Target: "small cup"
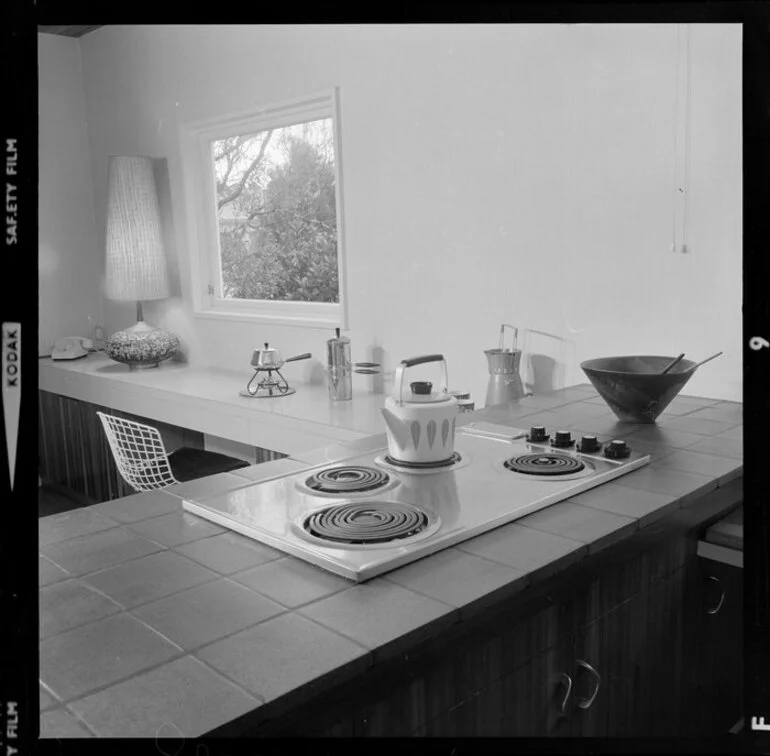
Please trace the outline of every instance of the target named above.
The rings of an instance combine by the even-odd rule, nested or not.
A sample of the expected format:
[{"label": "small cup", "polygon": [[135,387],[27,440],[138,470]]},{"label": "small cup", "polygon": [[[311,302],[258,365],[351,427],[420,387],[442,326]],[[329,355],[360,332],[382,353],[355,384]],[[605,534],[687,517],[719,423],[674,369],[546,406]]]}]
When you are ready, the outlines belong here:
[{"label": "small cup", "polygon": [[475,401],[468,399],[458,400],[458,408],[460,412],[467,412],[474,411],[475,407]]}]

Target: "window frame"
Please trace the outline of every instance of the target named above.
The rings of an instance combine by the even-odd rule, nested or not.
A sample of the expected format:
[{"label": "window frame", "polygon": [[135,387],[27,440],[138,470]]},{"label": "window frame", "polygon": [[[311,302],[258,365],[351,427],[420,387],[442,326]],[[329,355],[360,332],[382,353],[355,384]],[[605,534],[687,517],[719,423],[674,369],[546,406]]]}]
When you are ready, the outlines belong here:
[{"label": "window frame", "polygon": [[[182,154],[183,182],[185,186],[193,312],[194,317],[326,328],[335,327],[348,328],[346,285],[345,239],[343,198],[339,87],[317,93],[235,113],[182,124],[180,128],[180,143]],[[211,148],[213,140],[287,126],[323,118],[331,118],[335,156],[335,187],[339,303],[230,299],[221,297],[221,257],[219,241],[214,164]]]}]

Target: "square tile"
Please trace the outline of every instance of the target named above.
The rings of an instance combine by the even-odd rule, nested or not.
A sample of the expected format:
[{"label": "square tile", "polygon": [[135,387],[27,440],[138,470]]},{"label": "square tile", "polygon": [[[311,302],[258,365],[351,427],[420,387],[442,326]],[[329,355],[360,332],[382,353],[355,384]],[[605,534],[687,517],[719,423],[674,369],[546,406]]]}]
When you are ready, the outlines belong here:
[{"label": "square tile", "polygon": [[118,522],[96,511],[91,507],[85,507],[38,519],[39,544],[44,545],[63,541],[76,537],[116,527]]},{"label": "square tile", "polygon": [[43,556],[39,555],[39,572],[38,581],[40,587],[53,584],[60,581],[70,578],[70,574]]},{"label": "square tile", "polygon": [[351,587],[351,581],[293,557],[284,557],[232,575],[232,579],[290,608],[294,608]]},{"label": "square tile", "polygon": [[739,423],[736,421],[721,421],[706,419],[701,419],[692,414],[684,416],[671,418],[661,417],[657,422],[662,428],[705,436],[714,436],[733,427]]},{"label": "square tile", "polygon": [[42,713],[40,717],[40,739],[47,739],[86,738],[93,737],[93,733],[81,722],[77,718],[64,708],[58,708],[53,710]]},{"label": "square tile", "polygon": [[723,483],[740,475],[743,469],[742,461],[727,457],[692,451],[692,446],[686,450],[679,450],[665,457],[656,464],[660,468],[670,468],[699,474],[716,479]]},{"label": "square tile", "polygon": [[458,620],[457,610],[449,605],[415,593],[393,583],[376,578],[365,583],[304,606],[298,612],[374,651],[375,662],[396,653],[400,650],[436,633]]},{"label": "square tile", "polygon": [[41,685],[39,685],[39,697],[40,711],[44,711],[59,706],[60,702],[48,691]]},{"label": "square tile", "polygon": [[473,420],[486,420],[505,425],[512,425],[515,427],[520,427],[523,418],[536,414],[543,410],[533,407],[523,407],[515,403],[508,403],[510,404],[499,405],[493,408],[482,408],[467,414],[473,416]]},{"label": "square tile", "polygon": [[364,648],[350,640],[294,613],[287,613],[202,648],[195,655],[253,694],[268,702],[290,693],[292,702],[296,704],[310,691],[299,690],[312,682],[316,690],[325,683],[329,684],[361,674],[371,663],[371,654]]},{"label": "square tile", "polygon": [[715,439],[723,439],[730,440],[739,441],[743,442],[744,434],[744,429],[742,425],[740,425],[720,433],[713,437]]},{"label": "square tile", "polygon": [[610,482],[572,497],[571,501],[584,506],[599,509],[639,520],[639,526],[643,527],[674,509],[678,507],[674,496],[620,486]]},{"label": "square tile", "polygon": [[97,504],[92,509],[122,523],[136,522],[148,518],[157,516],[181,509],[181,500],[163,490],[140,493]]},{"label": "square tile", "polygon": [[144,605],[133,610],[131,613],[188,651],[226,636],[286,611],[284,607],[228,579],[219,579]]},{"label": "square tile", "polygon": [[717,487],[716,479],[701,475],[659,466],[656,462],[641,469],[633,471],[615,480],[615,485],[644,490],[671,496],[677,500],[679,506],[692,499],[708,493]]},{"label": "square tile", "polygon": [[588,394],[596,392],[592,385],[587,386],[566,387],[557,390],[552,394],[556,397],[560,397],[568,399],[570,401],[582,401],[586,399]]},{"label": "square tile", "polygon": [[244,479],[232,473],[221,473],[169,486],[163,490],[180,498],[197,498],[226,492],[244,486]]},{"label": "square tile", "polygon": [[721,401],[719,399],[699,397],[686,394],[678,394],[672,402],[676,402],[697,409],[717,404]]},{"label": "square tile", "polygon": [[702,435],[676,430],[655,424],[630,426],[635,429],[625,437],[629,443],[640,441],[659,444],[675,449],[686,448],[704,439]]},{"label": "square tile", "polygon": [[633,533],[638,527],[638,523],[635,519],[606,511],[582,506],[571,501],[563,501],[526,516],[517,521],[519,525],[557,535],[588,544],[590,553],[597,551]]},{"label": "square tile", "polygon": [[125,607],[131,608],[214,579],[218,576],[211,571],[191,560],[174,552],[164,551],[89,575],[84,578],[85,582],[107,595]]},{"label": "square tile", "polygon": [[687,448],[687,451],[708,454],[742,460],[743,458],[743,441],[742,437],[737,439],[728,439],[723,433],[700,441]]},{"label": "square tile", "polygon": [[283,552],[236,533],[227,532],[203,540],[177,547],[176,551],[224,575],[229,575],[257,565],[266,563],[284,556]]},{"label": "square tile", "polygon": [[416,592],[459,608],[462,618],[493,602],[500,601],[523,589],[529,582],[525,573],[508,565],[493,561],[453,548],[449,548],[388,573],[382,578]]},{"label": "square tile", "polygon": [[743,408],[742,404],[725,403],[724,405],[719,404],[693,411],[688,417],[729,423],[733,425],[742,424],[743,420]]},{"label": "square tile", "polygon": [[162,547],[122,527],[117,527],[96,533],[71,539],[61,543],[42,546],[40,552],[73,575],[78,576],[99,570],[159,551]]},{"label": "square tile", "polygon": [[121,611],[121,607],[109,598],[99,593],[76,579],[70,579],[39,589],[40,637],[44,638],[89,622]]},{"label": "square tile", "polygon": [[576,399],[571,399],[557,393],[544,393],[538,394],[537,393],[524,397],[519,400],[520,407],[531,407],[543,409],[549,409],[566,405],[570,403]]},{"label": "square tile", "polygon": [[274,477],[293,473],[304,468],[304,464],[289,458],[277,459],[237,469],[231,474],[246,478],[253,482],[259,482]]},{"label": "square tile", "polygon": [[310,465],[319,465],[334,464],[350,458],[359,454],[355,450],[341,444],[334,444],[302,452],[303,451],[292,454],[291,459],[295,461],[299,464]]},{"label": "square tile", "polygon": [[383,432],[361,438],[354,441],[346,441],[341,444],[351,449],[357,454],[362,454],[387,447],[387,433]]},{"label": "square tile", "polygon": [[457,549],[511,566],[523,573],[528,574],[537,572],[539,577],[544,577],[563,569],[587,555],[588,551],[585,544],[572,539],[532,529],[513,522],[458,544]]},{"label": "square tile", "polygon": [[[71,708],[101,737],[149,738],[181,735],[185,738],[198,737],[221,725],[256,709],[261,705],[261,700],[247,693],[219,674],[191,656],[185,656],[72,703]],[[157,748],[160,753],[166,752],[161,748]]]},{"label": "square tile", "polygon": [[624,438],[638,431],[641,426],[631,423],[620,422],[614,414],[610,412],[606,412],[598,415],[580,418],[575,424],[582,432],[606,436],[611,439],[620,438]]},{"label": "square tile", "polygon": [[183,510],[179,510],[168,514],[134,523],[125,526],[149,540],[170,548],[181,544],[190,542],[216,534],[223,533],[225,529],[216,524]]},{"label": "square tile", "polygon": [[113,683],[168,660],[181,652],[180,648],[127,613],[121,613],[45,639],[40,644],[40,677],[42,682],[61,699],[65,701],[82,696],[96,689]]}]

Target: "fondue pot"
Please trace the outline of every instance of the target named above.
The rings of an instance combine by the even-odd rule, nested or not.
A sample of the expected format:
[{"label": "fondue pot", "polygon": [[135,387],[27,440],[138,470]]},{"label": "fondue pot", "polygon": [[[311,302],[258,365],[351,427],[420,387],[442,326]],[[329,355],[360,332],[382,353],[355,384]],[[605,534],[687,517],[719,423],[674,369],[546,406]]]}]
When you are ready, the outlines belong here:
[{"label": "fondue pot", "polygon": [[[441,463],[449,460],[454,452],[455,419],[458,413],[458,400],[447,392],[447,367],[443,355],[436,354],[403,360],[395,370],[395,396],[386,398],[385,406],[381,411],[386,423],[389,455],[395,461],[407,463]],[[442,381],[438,391],[434,392],[432,383],[424,381],[410,382],[410,393],[405,397],[403,384],[404,372],[410,367],[431,362],[440,362],[442,371]]]}]

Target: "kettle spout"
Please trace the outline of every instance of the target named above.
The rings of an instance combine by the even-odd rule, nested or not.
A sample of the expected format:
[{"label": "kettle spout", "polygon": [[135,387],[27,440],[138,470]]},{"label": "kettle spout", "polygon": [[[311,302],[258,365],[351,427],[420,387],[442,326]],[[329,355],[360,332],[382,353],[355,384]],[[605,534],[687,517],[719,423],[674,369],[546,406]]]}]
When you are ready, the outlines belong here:
[{"label": "kettle spout", "polygon": [[409,443],[409,426],[403,422],[391,411],[386,408],[382,408],[381,412],[390,433],[397,444],[402,450],[407,448]]}]

